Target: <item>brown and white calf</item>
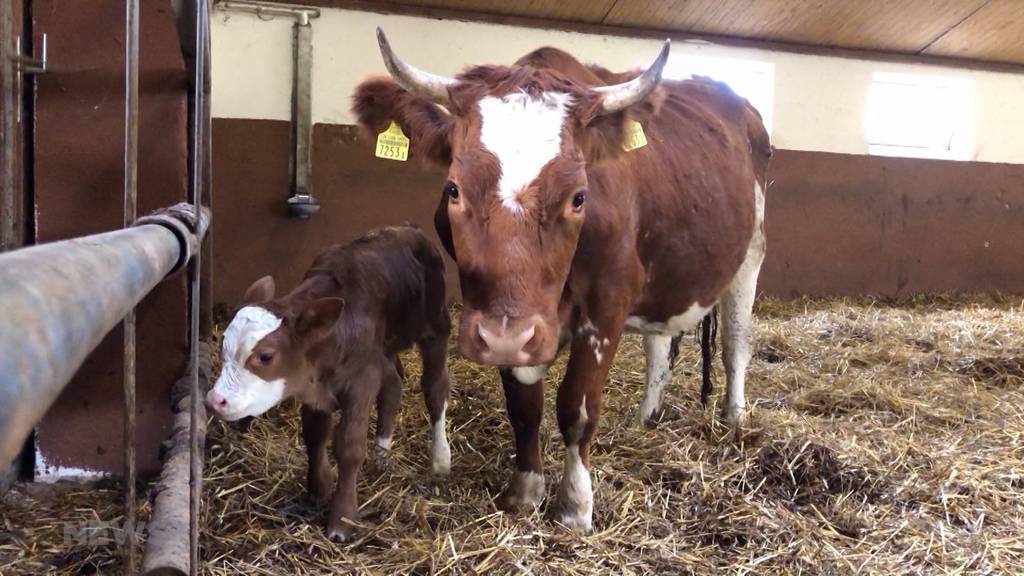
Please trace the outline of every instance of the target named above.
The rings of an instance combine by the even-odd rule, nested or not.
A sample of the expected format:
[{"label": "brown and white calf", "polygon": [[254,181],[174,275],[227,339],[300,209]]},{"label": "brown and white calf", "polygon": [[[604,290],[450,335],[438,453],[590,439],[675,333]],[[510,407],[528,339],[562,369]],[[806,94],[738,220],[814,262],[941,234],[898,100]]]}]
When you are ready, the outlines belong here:
[{"label": "brown and white calf", "polygon": [[331,500],[327,531],[332,540],[343,541],[353,532],[350,522],[358,517],[356,486],[358,471],[365,458],[371,406],[375,401],[378,414],[376,445],[389,450],[399,405],[403,375],[398,353],[417,345],[423,362],[421,388],[433,426],[432,467],[436,474],[446,474],[450,467],[450,450],[445,430],[445,414],[449,392],[446,356],[450,325],[445,293],[444,264],[438,249],[418,230],[407,226],[379,229],[349,244],[328,247],[316,259],[300,284],[290,293],[276,299],[273,279],[267,276],[254,283],[245,294],[244,303],[223,334],[223,369],[214,387],[207,395],[207,405],[226,421],[262,414],[286,398],[295,397],[302,405],[302,432],[309,459],[307,483],[310,494],[321,500],[331,496],[331,474],[327,454],[333,411],[340,410],[341,418],[334,430],[334,453],[338,466],[338,476]]},{"label": "brown and white calf", "polygon": [[[464,305],[459,332],[459,351],[470,359],[499,367],[517,450],[516,470],[501,501],[507,509],[539,505],[545,494],[539,438],[545,373],[560,349],[568,347],[571,356],[557,395],[557,420],[567,451],[556,505],[549,507],[556,519],[579,531],[592,531],[592,494],[589,453],[601,410],[602,390],[624,329],[643,333],[647,359],[647,388],[641,406],[641,418],[650,418],[659,410],[665,383],[670,377],[671,337],[695,326],[715,304],[720,305],[727,389],[722,408],[725,420],[738,425],[744,413],[744,376],[750,355],[751,314],[756,281],[764,253],[763,194],[771,144],[757,111],[725,85],[704,78],[678,82],[660,81],[669,43],[646,72],[618,74],[583,64],[561,50],[541,47],[510,66],[474,66],[453,79],[423,72],[400,60],[378,29],[378,41],[391,78],[369,79],[357,87],[353,108],[361,124],[373,134],[395,121],[411,139],[411,155],[446,166],[448,175],[435,218],[438,233],[458,265]],[[638,122],[648,145],[625,152],[624,143]]]}]

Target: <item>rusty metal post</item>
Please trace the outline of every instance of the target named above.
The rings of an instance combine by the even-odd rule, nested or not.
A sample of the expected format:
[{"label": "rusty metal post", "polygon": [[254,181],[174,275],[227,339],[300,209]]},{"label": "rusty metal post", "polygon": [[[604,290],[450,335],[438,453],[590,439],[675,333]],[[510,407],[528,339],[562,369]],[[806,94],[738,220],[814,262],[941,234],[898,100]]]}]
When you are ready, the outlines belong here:
[{"label": "rusty metal post", "polygon": [[[0,3],[0,252],[12,249],[18,245],[16,222],[16,192],[18,188],[15,183],[16,125],[15,99],[19,97],[16,87],[15,64],[13,60],[14,32],[14,8],[12,2],[4,1]],[[6,462],[0,462],[0,467],[6,466]]]},{"label": "rusty metal post", "polygon": [[[201,395],[199,367],[199,326],[201,291],[202,251],[198,249],[189,269],[190,279],[190,341],[191,393],[189,435],[190,457],[190,514],[189,518],[190,574],[194,576],[199,573],[199,524],[203,469],[203,461],[200,442]],[[192,204],[195,210],[200,210],[205,186],[204,172],[206,149],[205,129],[207,125],[204,87],[206,83],[206,56],[208,52],[209,10],[206,0],[195,0],[195,38],[194,51],[195,57],[192,130]]]},{"label": "rusty metal post", "polygon": [[[124,573],[130,575],[136,574],[136,518],[135,491],[136,475],[135,448],[136,426],[135,422],[136,404],[136,315],[133,307],[124,318],[123,326],[124,348],[124,373],[123,378],[124,400],[124,435],[125,521],[124,528],[126,537],[123,541]],[[124,227],[129,228],[137,217],[139,67],[139,0],[125,0],[125,123],[124,146]]]},{"label": "rusty metal post", "polygon": [[0,254],[0,360],[0,462],[9,463],[19,452],[27,435],[60,393],[87,356],[122,318],[167,275],[184,267],[197,251],[208,224],[209,211],[194,212],[193,206],[179,205],[142,218],[132,228],[26,248]]}]

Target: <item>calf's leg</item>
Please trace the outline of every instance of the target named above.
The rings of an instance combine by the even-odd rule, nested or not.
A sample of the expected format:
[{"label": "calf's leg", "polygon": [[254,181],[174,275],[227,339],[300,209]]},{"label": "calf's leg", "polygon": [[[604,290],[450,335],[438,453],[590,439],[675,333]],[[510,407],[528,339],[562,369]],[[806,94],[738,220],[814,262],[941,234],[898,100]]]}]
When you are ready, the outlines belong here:
[{"label": "calf's leg", "polygon": [[643,336],[643,341],[646,359],[646,386],[639,413],[640,424],[650,426],[656,422],[664,397],[664,389],[671,379],[671,368],[673,357],[673,337],[668,335],[658,335],[651,334]]},{"label": "calf's leg", "polygon": [[341,420],[335,430],[334,449],[338,467],[338,478],[331,504],[327,528],[327,537],[336,542],[343,542],[349,539],[353,532],[353,526],[345,520],[355,521],[358,517],[358,508],[356,488],[359,470],[365,459],[367,450],[367,435],[371,406],[380,388],[382,375],[379,367],[365,372],[353,380],[349,390],[341,400]]},{"label": "calf's leg", "polygon": [[419,345],[423,366],[421,381],[421,389],[432,426],[431,461],[433,474],[444,475],[449,474],[451,463],[451,453],[446,431],[446,410],[450,393],[450,384],[447,367],[447,332],[445,334],[424,339]]},{"label": "calf's leg", "polygon": [[397,356],[391,362],[392,366],[385,368],[377,398],[377,427],[375,437],[375,444],[384,451],[389,451],[392,445],[392,438],[400,405],[404,371]]},{"label": "calf's leg", "polygon": [[308,457],[307,488],[310,495],[317,500],[325,500],[330,496],[331,484],[332,480],[330,466],[327,460],[327,444],[330,433],[332,421],[331,414],[303,405],[301,409],[302,434]]}]

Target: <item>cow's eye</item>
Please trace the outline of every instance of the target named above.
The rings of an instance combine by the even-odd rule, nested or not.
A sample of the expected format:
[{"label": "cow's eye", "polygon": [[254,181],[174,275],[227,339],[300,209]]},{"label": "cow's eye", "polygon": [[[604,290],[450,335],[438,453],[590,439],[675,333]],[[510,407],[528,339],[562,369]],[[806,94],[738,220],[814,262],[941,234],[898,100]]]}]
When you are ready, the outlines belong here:
[{"label": "cow's eye", "polygon": [[575,194],[572,199],[572,205],[573,209],[577,212],[581,210],[584,204],[586,196],[586,192],[580,191]]},{"label": "cow's eye", "polygon": [[273,359],[273,354],[269,352],[263,352],[258,355],[257,359],[261,365],[267,365],[271,363]]},{"label": "cow's eye", "polygon": [[445,192],[451,200],[459,200],[460,192],[457,186],[454,183],[448,182],[445,187]]}]

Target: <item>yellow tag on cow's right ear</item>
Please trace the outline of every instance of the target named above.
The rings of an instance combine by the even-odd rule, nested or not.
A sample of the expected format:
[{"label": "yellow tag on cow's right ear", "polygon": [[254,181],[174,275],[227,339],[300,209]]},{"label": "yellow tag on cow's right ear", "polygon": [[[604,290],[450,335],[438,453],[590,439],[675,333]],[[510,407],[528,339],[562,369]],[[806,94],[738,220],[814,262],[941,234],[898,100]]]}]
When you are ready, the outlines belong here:
[{"label": "yellow tag on cow's right ear", "polygon": [[647,145],[647,140],[641,124],[635,121],[631,121],[626,127],[626,139],[623,145],[623,149],[628,152],[643,147]]},{"label": "yellow tag on cow's right ear", "polygon": [[381,158],[398,161],[406,161],[408,156],[410,140],[393,120],[386,130],[380,133],[377,138],[375,156]]}]

